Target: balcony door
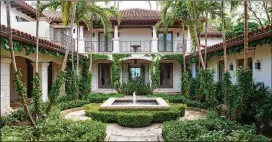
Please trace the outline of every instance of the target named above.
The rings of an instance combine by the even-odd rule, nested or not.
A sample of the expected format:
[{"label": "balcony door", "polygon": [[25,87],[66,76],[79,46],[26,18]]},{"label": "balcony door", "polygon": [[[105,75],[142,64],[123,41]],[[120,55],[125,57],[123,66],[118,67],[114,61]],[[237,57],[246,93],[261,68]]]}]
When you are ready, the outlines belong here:
[{"label": "balcony door", "polygon": [[112,39],[111,37],[107,37],[104,33],[100,32],[102,33],[99,33],[98,46],[99,49],[97,49],[101,52],[107,52],[112,51]]},{"label": "balcony door", "polygon": [[173,88],[173,64],[171,63],[160,63],[160,81],[159,88]]},{"label": "balcony door", "polygon": [[159,52],[172,52],[173,50],[173,45],[172,47],[173,43],[173,33],[169,33],[171,32],[167,33],[166,35],[162,33],[158,33],[159,43],[158,42],[159,49],[158,47]]}]

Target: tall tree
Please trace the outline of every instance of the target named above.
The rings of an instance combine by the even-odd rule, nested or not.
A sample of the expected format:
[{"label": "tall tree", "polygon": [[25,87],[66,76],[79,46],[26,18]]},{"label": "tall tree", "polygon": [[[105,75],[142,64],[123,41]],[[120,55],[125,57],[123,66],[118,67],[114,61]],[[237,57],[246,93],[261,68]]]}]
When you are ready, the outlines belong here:
[{"label": "tall tree", "polygon": [[248,54],[247,56],[248,48],[248,1],[246,0],[244,2],[244,70],[245,72],[248,66]]},{"label": "tall tree", "polygon": [[225,23],[224,8],[224,1],[221,1],[221,13],[222,27],[222,35],[223,43],[224,57],[224,71],[227,72],[228,70],[228,68],[227,63],[228,65],[227,58],[227,51],[226,46],[225,31]]},{"label": "tall tree", "polygon": [[10,13],[10,0],[7,0],[6,3],[7,22],[8,36],[10,51],[11,56],[12,60],[12,64],[15,74],[15,83],[17,88],[16,90],[18,93],[19,98],[23,107],[29,122],[35,129],[36,127],[35,122],[34,122],[32,117],[29,111],[26,100],[26,90],[25,86],[20,79],[21,75],[21,73],[17,68],[15,57],[13,45],[12,34],[11,28]]}]

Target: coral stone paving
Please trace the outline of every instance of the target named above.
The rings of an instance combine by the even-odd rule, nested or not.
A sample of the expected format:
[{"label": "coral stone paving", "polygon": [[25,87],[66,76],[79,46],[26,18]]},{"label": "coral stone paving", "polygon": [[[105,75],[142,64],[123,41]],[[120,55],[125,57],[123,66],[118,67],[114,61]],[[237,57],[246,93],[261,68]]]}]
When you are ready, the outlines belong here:
[{"label": "coral stone paving", "polygon": [[[162,134],[162,124],[160,123],[155,123],[147,127],[135,128],[124,127],[119,125],[116,123],[108,123],[107,126],[105,141],[163,141]],[[193,110],[186,110],[185,112],[185,116],[180,118],[181,121],[188,120],[193,120],[202,119],[207,117],[207,114],[204,113],[199,111]],[[92,118],[85,116],[85,110],[75,110],[64,115],[64,118],[69,119],[76,121],[90,119]]]}]

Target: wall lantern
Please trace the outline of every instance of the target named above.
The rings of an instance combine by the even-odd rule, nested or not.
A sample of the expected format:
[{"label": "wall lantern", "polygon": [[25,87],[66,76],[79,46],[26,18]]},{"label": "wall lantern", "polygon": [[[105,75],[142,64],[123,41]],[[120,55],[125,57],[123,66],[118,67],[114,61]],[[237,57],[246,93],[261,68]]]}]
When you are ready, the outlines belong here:
[{"label": "wall lantern", "polygon": [[95,33],[93,33],[92,36],[95,37]]},{"label": "wall lantern", "polygon": [[230,63],[229,66],[229,70],[231,70],[232,72],[233,68],[233,63]]},{"label": "wall lantern", "polygon": [[177,32],[177,37],[179,37],[179,32]]},{"label": "wall lantern", "polygon": [[134,64],[137,64],[137,59],[134,59]]},{"label": "wall lantern", "polygon": [[255,69],[261,69],[261,64],[258,59],[257,62],[255,64]]},{"label": "wall lantern", "polygon": [[75,33],[75,27],[73,30],[73,33]]}]

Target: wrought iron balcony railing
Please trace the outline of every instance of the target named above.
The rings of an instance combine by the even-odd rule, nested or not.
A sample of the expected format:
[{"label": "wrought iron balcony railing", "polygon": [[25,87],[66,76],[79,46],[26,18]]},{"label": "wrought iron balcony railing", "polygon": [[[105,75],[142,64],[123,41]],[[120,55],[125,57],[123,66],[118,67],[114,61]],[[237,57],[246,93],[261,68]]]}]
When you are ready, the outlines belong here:
[{"label": "wrought iron balcony railing", "polygon": [[121,41],[119,42],[120,46],[120,52],[151,52],[151,41]]},{"label": "wrought iron balcony railing", "polygon": [[165,40],[167,41],[162,40],[158,40],[158,51],[161,52],[182,52],[184,49],[186,52],[186,45],[187,41],[185,40],[186,41],[180,40]]},{"label": "wrought iron balcony railing", "polygon": [[[66,48],[68,47],[69,48],[71,47],[70,42],[69,44],[70,36],[64,33],[62,29],[57,29],[50,27],[50,33],[49,37],[51,41],[53,41],[62,45]],[[72,47],[75,48],[75,41],[76,40],[72,39]]]},{"label": "wrought iron balcony railing", "polygon": [[92,52],[112,52],[113,50],[113,41],[85,41],[85,52],[90,52],[92,48]]}]

